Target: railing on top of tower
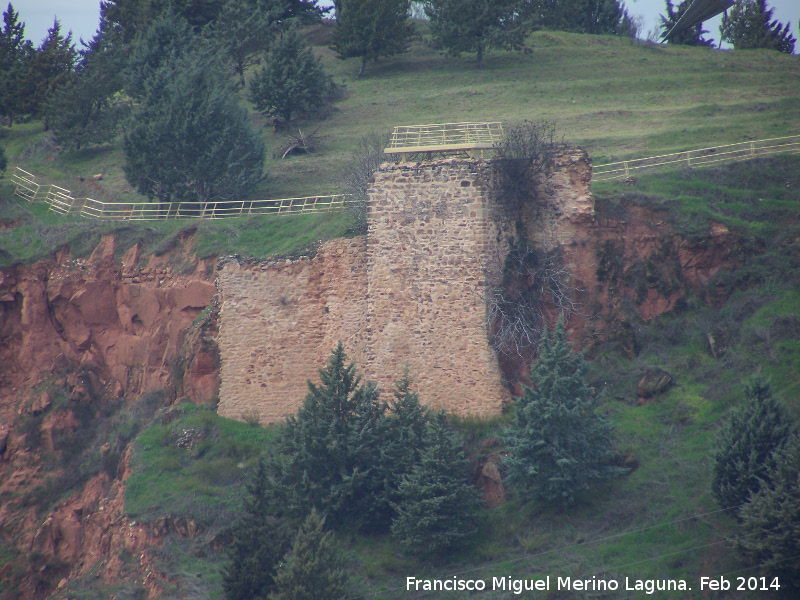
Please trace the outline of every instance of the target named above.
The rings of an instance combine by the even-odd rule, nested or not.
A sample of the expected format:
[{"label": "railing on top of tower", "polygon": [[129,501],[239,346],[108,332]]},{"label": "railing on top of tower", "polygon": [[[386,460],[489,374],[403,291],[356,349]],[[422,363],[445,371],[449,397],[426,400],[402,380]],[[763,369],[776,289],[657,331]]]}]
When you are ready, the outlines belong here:
[{"label": "railing on top of tower", "polygon": [[503,139],[502,122],[463,122],[406,126],[396,126],[390,138],[389,147],[384,150],[384,154],[424,155],[429,159],[436,153],[444,154],[465,153],[471,157],[483,157],[486,152],[495,149]]}]

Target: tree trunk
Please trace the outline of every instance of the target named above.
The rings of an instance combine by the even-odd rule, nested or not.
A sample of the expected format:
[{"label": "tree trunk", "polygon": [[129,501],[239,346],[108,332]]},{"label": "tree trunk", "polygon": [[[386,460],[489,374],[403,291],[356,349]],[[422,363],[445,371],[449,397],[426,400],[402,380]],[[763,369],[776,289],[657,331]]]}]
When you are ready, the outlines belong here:
[{"label": "tree trunk", "polygon": [[360,69],[357,75],[357,78],[359,78],[363,75],[367,61],[366,57],[362,57],[361,66],[360,64]]},{"label": "tree trunk", "polygon": [[477,47],[477,67],[478,69],[482,68],[483,62],[483,46],[480,42]]}]

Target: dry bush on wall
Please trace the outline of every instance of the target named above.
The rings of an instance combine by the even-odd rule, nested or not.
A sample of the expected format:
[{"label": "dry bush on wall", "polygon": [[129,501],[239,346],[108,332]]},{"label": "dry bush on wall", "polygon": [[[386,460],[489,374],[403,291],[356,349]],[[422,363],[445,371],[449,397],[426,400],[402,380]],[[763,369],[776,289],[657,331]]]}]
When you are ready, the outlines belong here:
[{"label": "dry bush on wall", "polygon": [[348,204],[348,208],[356,223],[354,228],[357,233],[366,233],[366,219],[369,188],[373,181],[373,175],[382,163],[396,161],[397,155],[383,153],[388,146],[390,136],[374,132],[360,138],[356,145],[349,164],[343,171],[340,180],[344,192],[353,196],[356,200]]},{"label": "dry bush on wall", "polygon": [[[484,299],[486,303],[486,324],[492,347],[498,355],[530,358],[554,316],[568,319],[570,315],[579,313],[579,308],[574,299],[575,289],[571,281],[571,274],[563,265],[559,251],[548,253],[538,252],[526,242],[511,242],[511,247],[500,271],[501,278],[488,287]],[[494,259],[498,261],[502,259],[498,256]]]},{"label": "dry bush on wall", "polygon": [[558,139],[555,125],[546,121],[532,121],[526,120],[521,123],[514,124],[504,129],[503,141],[497,146],[497,157],[493,162],[495,168],[497,184],[496,191],[498,200],[504,203],[524,203],[538,200],[536,191],[539,177],[564,147],[563,139]]}]

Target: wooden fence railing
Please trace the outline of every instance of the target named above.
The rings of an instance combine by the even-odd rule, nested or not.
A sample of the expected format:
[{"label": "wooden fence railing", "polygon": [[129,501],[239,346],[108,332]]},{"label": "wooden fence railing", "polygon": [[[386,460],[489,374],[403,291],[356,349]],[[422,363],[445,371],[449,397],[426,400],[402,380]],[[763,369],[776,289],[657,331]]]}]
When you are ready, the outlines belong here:
[{"label": "wooden fence railing", "polygon": [[[215,219],[262,215],[308,214],[340,209],[357,201],[345,194],[262,200],[220,201],[204,203],[192,202],[149,203],[111,203],[88,198],[74,198],[70,191],[55,185],[40,185],[34,175],[16,166],[11,176],[16,195],[30,202],[43,201],[49,205],[50,210],[62,214],[76,213],[89,218],[116,220],[156,220],[200,218]],[[593,169],[592,182],[625,178],[644,169],[668,166],[700,167],[727,162],[739,161],[781,153],[800,153],[800,136],[783,137],[710,147],[638,159],[596,165]],[[395,131],[394,150],[401,148],[405,150],[427,148],[424,146],[399,146],[412,141]],[[453,140],[464,134],[464,129],[452,131],[447,130],[443,135],[453,135]],[[488,123],[488,130],[495,134],[494,123]],[[426,142],[419,138],[420,145]],[[488,135],[485,130],[480,135]]]},{"label": "wooden fence railing", "polygon": [[41,185],[36,183],[34,175],[18,167],[11,175],[16,195],[31,202],[40,201],[48,204],[50,210],[64,215],[72,213],[95,219],[148,221],[174,219],[190,219],[194,218],[217,219],[263,215],[309,214],[340,209],[356,201],[350,196],[345,194],[261,200],[219,201],[204,203],[194,202],[144,203],[116,203],[99,201],[91,198],[74,198],[70,191],[55,185]]},{"label": "wooden fence railing", "polygon": [[643,169],[667,166],[674,166],[701,167],[721,163],[745,160],[780,153],[795,153],[800,152],[800,136],[788,136],[784,137],[717,146],[645,158],[617,162],[594,166],[592,176],[592,182],[618,179],[628,177]]},{"label": "wooden fence railing", "polygon": [[459,151],[464,151],[471,155],[486,150],[491,150],[501,143],[503,138],[502,122],[463,122],[461,123],[451,123],[405,126],[396,126],[389,141],[389,145],[383,152],[387,154],[410,154]]}]

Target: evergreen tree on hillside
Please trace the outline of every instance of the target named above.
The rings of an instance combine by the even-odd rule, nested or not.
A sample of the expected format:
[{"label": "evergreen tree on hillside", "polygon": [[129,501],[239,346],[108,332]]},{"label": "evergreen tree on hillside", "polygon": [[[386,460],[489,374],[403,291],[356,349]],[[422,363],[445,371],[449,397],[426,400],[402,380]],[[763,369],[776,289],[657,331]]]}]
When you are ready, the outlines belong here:
[{"label": "evergreen tree on hillside", "polygon": [[334,527],[346,523],[360,523],[365,504],[373,501],[367,491],[371,486],[372,468],[377,465],[374,457],[379,456],[378,437],[386,407],[379,402],[377,389],[370,383],[362,385],[354,364],[347,364],[347,356],[341,341],[329,357],[327,366],[319,371],[321,382],[319,386],[309,382],[309,391],[297,414],[288,418],[281,434],[279,444],[281,457],[273,463],[278,500],[276,508],[295,520],[307,514],[313,508],[325,512]]},{"label": "evergreen tree on hillside", "polygon": [[[55,20],[53,26],[49,29],[45,38],[33,57],[29,62],[29,66],[22,85],[22,112],[28,113],[35,117],[41,116],[46,105],[49,100],[59,87],[67,83],[73,75],[78,55],[71,37],[71,31],[66,36],[62,35],[60,22]],[[47,120],[44,125],[47,129]]]},{"label": "evergreen tree on hillside", "polygon": [[276,591],[270,596],[270,600],[342,600],[348,597],[349,584],[342,557],[337,552],[332,533],[324,530],[325,520],[313,508],[299,530],[290,553],[282,564],[275,578]]},{"label": "evergreen tree on hillside", "polygon": [[410,377],[407,372],[395,385],[393,392],[394,398],[389,403],[385,418],[376,421],[377,427],[373,430],[375,438],[364,445],[367,450],[362,456],[360,470],[370,472],[364,486],[365,493],[370,499],[363,508],[363,516],[366,527],[375,530],[388,530],[395,513],[393,506],[399,501],[399,488],[403,480],[420,461],[428,442],[427,426],[429,419],[428,411],[420,403],[417,394],[412,391]]},{"label": "evergreen tree on hillside", "polygon": [[773,9],[767,9],[766,0],[736,0],[734,6],[723,15],[720,30],[722,40],[729,42],[737,49],[754,49],[759,48],[772,49],[789,54],[793,53],[796,41],[790,31],[790,23],[782,24],[776,20],[772,20]]},{"label": "evergreen tree on hillside", "polygon": [[331,47],[340,59],[361,58],[360,68],[357,77],[363,75],[367,61],[375,61],[379,58],[406,52],[415,33],[414,25],[408,20],[411,0],[335,0],[336,24]]},{"label": "evergreen tree on hillside", "polygon": [[269,497],[271,487],[268,481],[268,474],[263,461],[260,461],[253,479],[247,486],[248,495],[244,503],[244,516],[232,530],[234,541],[229,552],[230,561],[223,571],[223,586],[226,600],[266,600],[275,589],[275,577],[280,563],[289,548],[289,537],[281,522],[271,515]]},{"label": "evergreen tree on hillside", "polygon": [[207,202],[240,199],[261,179],[265,152],[263,142],[253,128],[246,110],[242,107],[216,64],[201,55],[168,61],[145,81],[142,105],[134,116],[134,125],[124,138],[125,161],[123,169],[127,180],[143,194],[161,203],[173,200]]},{"label": "evergreen tree on hillside", "polygon": [[524,388],[524,395],[516,400],[514,407],[514,421],[505,436],[505,443],[509,454],[506,460],[509,486],[518,490],[525,497],[566,504],[572,503],[577,495],[595,483],[624,475],[628,471],[614,465],[619,455],[613,449],[611,438],[613,428],[604,417],[596,412],[598,399],[593,389],[585,383],[584,376],[587,366],[582,354],[572,354],[563,323],[559,321],[551,338],[545,330],[539,350],[539,359],[532,365],[530,377],[531,385]]},{"label": "evergreen tree on hillside", "polygon": [[292,117],[300,113],[309,113],[317,111],[324,106],[330,96],[333,85],[332,80],[324,72],[320,62],[314,55],[312,50],[306,45],[297,33],[290,31],[281,37],[264,61],[266,66],[257,73],[250,84],[250,98],[257,109],[273,117],[277,123],[288,124]]},{"label": "evergreen tree on hillside", "polygon": [[[136,99],[143,99],[149,93],[151,102],[158,93],[159,89],[168,83],[171,75],[170,70],[186,58],[193,56],[214,63],[214,58],[198,36],[194,34],[189,25],[183,18],[172,15],[155,21],[133,44],[126,72],[126,92]],[[213,69],[219,65],[211,64]]]},{"label": "evergreen tree on hillside", "polygon": [[22,111],[23,106],[22,87],[29,65],[35,54],[33,46],[24,36],[25,23],[19,22],[19,13],[15,11],[10,3],[3,15],[3,27],[0,31],[0,83],[0,116],[7,118],[9,126],[13,125],[14,116]]},{"label": "evergreen tree on hillside", "polygon": [[130,104],[120,93],[124,86],[124,73],[127,57],[124,48],[112,41],[112,37],[101,29],[84,49],[74,74],[51,98],[46,108],[46,113],[58,144],[66,149],[79,149],[88,144],[98,144],[111,140],[117,133],[121,123],[129,113]]},{"label": "evergreen tree on hillside", "polygon": [[268,49],[272,36],[264,13],[260,10],[259,3],[253,0],[238,2],[226,2],[222,9],[221,16],[212,26],[211,34],[232,67],[234,74],[238,76],[240,85],[245,86],[245,70],[257,62],[257,55]]},{"label": "evergreen tree on hillside", "polygon": [[482,67],[484,54],[491,48],[511,49],[519,46],[530,29],[530,22],[526,17],[525,7],[520,0],[424,0],[425,11],[431,22],[431,31],[437,48],[446,50],[448,54],[456,56],[463,52],[475,52],[477,56],[477,68]]},{"label": "evergreen tree on hillside", "polygon": [[792,434],[792,424],[790,418],[777,400],[773,398],[769,384],[761,376],[757,376],[746,388],[746,402],[741,408],[733,410],[730,417],[721,430],[714,453],[712,489],[722,508],[731,509],[737,514],[740,506],[746,503],[751,494],[758,492],[762,484],[776,468],[774,456],[776,452],[785,448]]},{"label": "evergreen tree on hillside", "polygon": [[[708,40],[703,37],[709,31],[702,29],[702,23],[685,29],[678,33],[674,33],[667,41],[674,44],[713,47],[713,40]],[[683,0],[676,9],[671,0],[666,0],[667,15],[660,15],[661,23],[661,28],[664,34],[670,32],[691,5],[693,0]]]},{"label": "evergreen tree on hillside", "polygon": [[422,457],[429,443],[428,428],[430,417],[428,409],[421,405],[418,396],[411,388],[410,376],[408,372],[396,383],[393,393],[394,398],[389,404],[389,416],[385,422],[386,435],[381,447],[381,462],[384,472],[384,486],[387,503],[392,503],[398,500],[398,491],[405,475],[409,474],[416,465],[420,464]]},{"label": "evergreen tree on hillside", "polygon": [[483,504],[477,491],[467,480],[467,462],[464,456],[461,440],[451,428],[442,411],[431,422],[428,444],[419,462],[403,480],[398,489],[399,500],[395,506],[397,514],[391,525],[392,537],[410,553],[433,556],[441,554],[469,540],[477,531],[477,518]]},{"label": "evergreen tree on hillside", "polygon": [[794,600],[800,593],[800,438],[793,436],[782,450],[776,451],[770,459],[775,468],[761,483],[759,491],[750,496],[749,501],[741,508],[740,513],[744,535],[737,536],[737,546],[750,560],[752,564],[759,565],[772,577],[778,577],[781,586],[780,597]]},{"label": "evergreen tree on hillside", "polygon": [[626,35],[630,33],[633,23],[623,3],[618,0],[555,0],[550,2],[542,2],[536,3],[533,12],[538,25],[552,29],[581,33],[611,35]]}]

